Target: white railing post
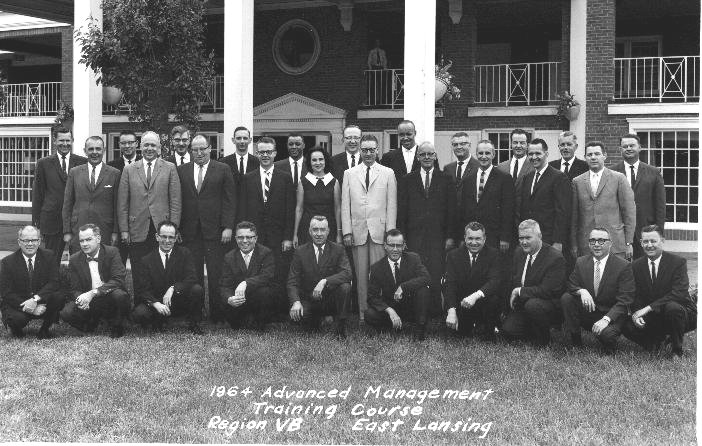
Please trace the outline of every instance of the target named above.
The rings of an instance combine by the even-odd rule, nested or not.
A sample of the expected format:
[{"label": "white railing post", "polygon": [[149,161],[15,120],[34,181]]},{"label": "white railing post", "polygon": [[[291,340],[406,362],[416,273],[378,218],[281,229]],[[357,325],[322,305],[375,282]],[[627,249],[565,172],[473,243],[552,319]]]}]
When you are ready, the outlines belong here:
[{"label": "white railing post", "polygon": [[505,106],[509,106],[509,99],[511,95],[510,82],[510,78],[511,70],[510,65],[505,64],[505,69]]},{"label": "white railing post", "polygon": [[664,76],[663,71],[664,62],[662,57],[660,57],[659,60],[659,65],[658,82],[659,98],[659,102],[662,102],[663,92],[664,88],[663,81]]},{"label": "white railing post", "polygon": [[684,98],[684,102],[688,102],[688,98],[687,73],[687,65],[688,57],[684,57],[683,60],[683,65],[682,63],[683,70],[681,74],[682,79],[684,92],[683,91]]}]

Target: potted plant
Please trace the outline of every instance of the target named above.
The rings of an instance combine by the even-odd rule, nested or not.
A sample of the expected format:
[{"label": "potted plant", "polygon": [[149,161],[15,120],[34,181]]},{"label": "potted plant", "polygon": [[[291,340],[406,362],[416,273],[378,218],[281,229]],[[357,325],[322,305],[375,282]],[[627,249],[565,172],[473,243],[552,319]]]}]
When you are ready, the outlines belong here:
[{"label": "potted plant", "polygon": [[578,117],[580,110],[580,106],[579,102],[575,98],[573,93],[572,95],[569,91],[565,91],[558,95],[558,107],[556,117],[557,120],[566,119],[569,121],[573,121]]},{"label": "potted plant", "polygon": [[435,66],[435,97],[437,102],[445,98],[448,100],[459,99],[461,91],[453,82],[453,76],[448,71],[452,65],[452,61],[448,61],[445,65],[442,57],[440,64]]},{"label": "potted plant", "polygon": [[60,101],[58,110],[54,122],[58,125],[63,125],[69,127],[72,125],[74,118],[74,110],[71,103],[62,101]]}]

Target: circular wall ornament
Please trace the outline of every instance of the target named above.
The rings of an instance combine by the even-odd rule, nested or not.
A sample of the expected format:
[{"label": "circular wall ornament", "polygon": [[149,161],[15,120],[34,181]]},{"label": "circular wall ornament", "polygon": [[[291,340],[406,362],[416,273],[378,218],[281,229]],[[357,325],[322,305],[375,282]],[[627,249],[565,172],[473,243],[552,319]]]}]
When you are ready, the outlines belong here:
[{"label": "circular wall ornament", "polygon": [[319,57],[321,50],[321,45],[319,36],[316,30],[309,22],[299,19],[293,19],[282,25],[277,31],[274,37],[272,50],[275,63],[283,72],[293,75],[299,75],[304,73],[311,69],[316,63]]}]

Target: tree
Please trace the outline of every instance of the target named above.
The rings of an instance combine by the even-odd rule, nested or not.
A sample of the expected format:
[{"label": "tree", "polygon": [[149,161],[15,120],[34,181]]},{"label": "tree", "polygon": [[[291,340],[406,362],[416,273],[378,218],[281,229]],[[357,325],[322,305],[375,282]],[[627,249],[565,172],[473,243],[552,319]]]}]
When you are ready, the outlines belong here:
[{"label": "tree", "polygon": [[167,133],[169,111],[175,112],[175,120],[197,129],[200,100],[205,97],[214,77],[214,53],[206,54],[204,46],[204,30],[205,0],[103,0],[103,30],[99,28],[97,21],[91,19],[84,33],[80,28],[74,33],[81,48],[81,62],[97,73],[99,83],[105,86],[113,86],[122,89],[125,101],[131,105],[129,117],[130,121],[142,123],[145,128],[152,128],[161,133]]}]

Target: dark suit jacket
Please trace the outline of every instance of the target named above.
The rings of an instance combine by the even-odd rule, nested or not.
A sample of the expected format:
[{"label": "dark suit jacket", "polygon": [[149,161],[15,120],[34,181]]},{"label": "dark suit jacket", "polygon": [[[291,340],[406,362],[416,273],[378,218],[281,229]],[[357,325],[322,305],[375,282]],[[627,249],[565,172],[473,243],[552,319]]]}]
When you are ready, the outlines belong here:
[{"label": "dark suit jacket", "polygon": [[[576,177],[588,171],[589,167],[587,162],[576,157],[574,157],[571,161],[572,164],[569,165],[568,178],[572,181]],[[561,171],[561,157],[560,159],[549,162],[549,165],[555,169]]]},{"label": "dark suit jacket", "polygon": [[[290,162],[289,163],[290,158],[288,157],[284,159],[279,160],[274,163],[276,169],[288,173],[293,181],[294,183],[293,172],[291,169]],[[307,172],[307,168],[304,161],[304,157],[301,157],[299,161],[301,161],[301,171],[299,174],[299,178],[300,180],[304,177]]]},{"label": "dark suit jacket", "polygon": [[223,228],[234,229],[236,213],[236,192],[233,177],[228,167],[224,164],[214,160],[210,160],[199,194],[195,186],[195,163],[187,163],[177,168],[180,181],[181,197],[181,222],[180,229],[185,241],[197,238],[199,230],[204,240],[220,240]]},{"label": "dark suit jacket", "polygon": [[[295,191],[291,176],[275,167],[271,176],[268,201],[264,204],[261,180],[261,170],[257,169],[245,175],[240,192],[240,219],[250,221],[257,225],[259,234],[267,234],[268,240],[275,240],[276,246],[269,246],[278,250],[279,241],[292,240],[294,229],[294,215],[296,203]],[[269,216],[264,226],[264,214],[267,209]]]},{"label": "dark suit jacket", "polygon": [[477,221],[485,226],[487,242],[490,246],[497,246],[500,240],[512,243],[514,233],[514,215],[515,195],[512,177],[493,166],[485,185],[480,201],[476,201],[476,183],[480,169],[473,170],[469,176],[464,177],[463,192],[462,196],[460,226],[464,226],[471,221]]},{"label": "dark suit jacket", "polygon": [[158,247],[142,258],[140,268],[135,271],[137,278],[134,282],[135,288],[135,305],[142,303],[149,305],[155,302],[162,302],[163,296],[169,287],[174,286],[173,296],[189,292],[192,286],[197,283],[197,278],[193,259],[189,250],[185,247],[176,245],[171,251],[166,268],[164,269]]},{"label": "dark suit jacket", "polygon": [[[642,227],[655,224],[659,226],[663,229],[666,217],[666,200],[665,189],[662,177],[658,169],[646,163],[640,162],[635,182],[633,188],[636,206],[636,221],[635,234],[638,239],[640,236]],[[630,168],[622,161],[612,167],[612,170],[619,172],[627,176],[626,169]]]},{"label": "dark suit jacket", "polygon": [[[108,165],[117,169],[118,169],[121,173],[125,166],[125,163],[124,158],[120,155],[119,157],[107,163]],[[133,162],[141,159],[141,156],[137,155],[134,159]]]},{"label": "dark suit jacket", "polygon": [[32,276],[32,285],[30,290],[29,276],[26,263],[21,251],[18,250],[2,259],[0,266],[0,309],[10,308],[21,311],[20,304],[37,294],[41,299],[39,303],[46,303],[47,295],[59,291],[58,265],[56,264],[53,252],[47,249],[39,248],[33,259],[34,272]]},{"label": "dark suit jacket", "polygon": [[333,289],[344,283],[350,283],[352,278],[351,268],[344,247],[328,240],[324,246],[324,250],[318,265],[315,256],[314,244],[310,242],[303,245],[295,251],[289,271],[287,283],[287,291],[290,304],[302,300],[309,300],[313,290],[320,280],[327,278],[325,289]]},{"label": "dark suit jacket", "polygon": [[421,262],[419,255],[413,252],[405,251],[402,255],[400,263],[400,275],[396,286],[390,266],[387,255],[371,266],[367,297],[368,306],[380,312],[384,311],[388,307],[394,307],[398,304],[394,299],[394,294],[398,286],[401,286],[405,297],[412,294],[419,289],[430,285],[431,279],[427,269]]},{"label": "dark suit jacket", "polygon": [[502,272],[503,268],[500,263],[500,255],[497,249],[486,246],[479,252],[475,263],[471,269],[469,251],[464,245],[451,251],[447,255],[445,281],[445,296],[446,308],[458,308],[463,298],[479,290],[486,296],[496,295],[500,291],[503,281]]},{"label": "dark suit jacket", "polygon": [[[61,234],[63,231],[62,212],[65,188],[68,177],[67,173],[62,170],[60,162],[55,153],[37,161],[33,185],[32,200],[32,223],[39,228],[42,234],[49,235]],[[69,169],[87,162],[87,158],[71,154],[67,159]]]},{"label": "dark suit jacket", "polygon": [[[351,167],[348,163],[347,154],[346,149],[344,151],[332,157],[332,165],[331,172],[337,180],[341,186],[343,183],[344,172]],[[363,162],[362,157],[360,150],[355,153],[356,165],[358,165]]]},{"label": "dark suit jacket", "polygon": [[93,189],[90,184],[90,173],[92,166],[88,163],[72,168],[69,173],[64,195],[62,216],[63,220],[63,233],[78,234],[78,228],[87,223],[92,223],[97,225],[106,241],[109,240],[109,234],[119,232],[117,216],[118,196],[118,191],[120,180],[120,172],[115,168],[103,164]]},{"label": "dark suit jacket", "polygon": [[226,304],[229,297],[233,296],[237,287],[242,281],[246,281],[247,286],[246,290],[247,294],[252,293],[261,288],[270,285],[275,275],[275,263],[273,252],[268,248],[260,244],[256,244],[252,252],[248,269],[244,261],[238,248],[230,251],[225,255],[219,286],[222,300]]},{"label": "dark suit jacket", "polygon": [[536,172],[532,171],[525,178],[522,190],[521,206],[516,219],[517,227],[519,222],[528,219],[536,220],[540,225],[543,241],[550,244],[555,242],[567,244],[569,240],[570,222],[572,211],[571,202],[572,198],[571,183],[565,174],[551,167],[547,166],[534,188],[532,195],[531,188]]},{"label": "dark suit jacket", "polygon": [[[408,173],[406,167],[402,151],[405,148],[402,147],[385,153],[380,161],[380,164],[390,168],[394,171],[396,178],[398,182]],[[421,166],[415,155],[412,165],[411,171],[417,171]],[[438,158],[434,163],[434,167],[439,170]],[[418,151],[418,144],[417,149]]]},{"label": "dark suit jacket", "polygon": [[634,300],[635,287],[631,264],[620,257],[610,254],[604,269],[601,273],[600,283],[598,293],[594,293],[594,263],[592,255],[583,256],[578,258],[568,281],[567,291],[577,297],[579,289],[586,289],[593,298],[597,310],[605,313],[613,322],[622,317],[626,317],[630,306]]},{"label": "dark suit jacket", "polygon": [[[175,151],[174,154],[167,156],[169,157],[163,158],[163,159],[177,166],[175,167],[180,167],[181,164],[178,162],[180,159],[179,155],[177,160],[176,158],[177,154],[176,156]],[[190,160],[185,163],[192,162],[194,161],[194,157],[192,153],[192,152],[189,151],[190,156]],[[212,151],[212,154],[214,154],[214,151]]]},{"label": "dark suit jacket", "polygon": [[691,298],[689,294],[689,283],[686,259],[668,252],[663,252],[656,276],[655,286],[651,284],[650,269],[650,262],[647,256],[640,257],[632,263],[632,267],[636,289],[635,301],[631,308],[632,312],[650,305],[654,312],[659,313],[667,302],[677,302],[689,311],[697,311],[696,303]]},{"label": "dark suit jacket", "polygon": [[521,287],[519,300],[523,303],[532,298],[550,299],[558,302],[565,288],[566,276],[565,260],[561,253],[546,243],[543,243],[541,249],[533,262],[522,287],[521,278],[527,257],[523,249],[519,248],[515,250],[512,267],[512,289]]},{"label": "dark suit jacket", "polygon": [[[244,175],[239,174],[239,156],[237,153],[233,153],[222,158],[220,161],[221,162],[229,166],[233,176],[235,182],[237,186],[240,184],[244,176]],[[257,157],[251,154],[247,154],[246,171],[245,173],[247,173],[257,169],[260,167],[260,163]]]},{"label": "dark suit jacket", "polygon": [[401,179],[398,185],[398,209],[397,228],[403,232],[408,240],[418,241],[422,238],[443,241],[447,238],[452,238],[456,237],[455,205],[455,188],[453,182],[446,174],[435,168],[432,172],[428,196],[425,196],[422,178],[419,170],[410,173]]},{"label": "dark suit jacket", "polygon": [[[97,289],[99,295],[105,295],[117,289],[127,292],[125,283],[126,273],[125,267],[122,263],[118,248],[100,244],[98,255],[98,269],[103,285]],[[92,282],[86,254],[80,251],[70,256],[69,263],[71,293],[75,297],[92,289]]]}]

